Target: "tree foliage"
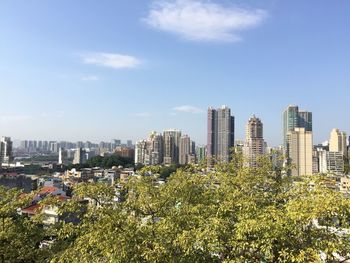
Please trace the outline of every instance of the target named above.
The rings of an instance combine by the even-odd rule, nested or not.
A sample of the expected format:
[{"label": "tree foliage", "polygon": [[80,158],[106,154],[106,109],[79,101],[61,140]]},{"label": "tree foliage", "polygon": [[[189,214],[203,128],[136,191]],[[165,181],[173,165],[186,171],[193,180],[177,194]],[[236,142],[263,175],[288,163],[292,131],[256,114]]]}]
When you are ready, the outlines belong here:
[{"label": "tree foliage", "polygon": [[90,167],[95,167],[110,168],[114,166],[132,167],[133,166],[133,162],[132,158],[123,157],[116,155],[112,155],[110,156],[106,156],[104,157],[100,156],[96,156],[89,159],[86,164]]},{"label": "tree foliage", "polygon": [[39,242],[44,239],[44,233],[42,230],[40,220],[37,218],[30,219],[19,214],[17,210],[18,208],[26,206],[29,202],[31,196],[21,197],[21,192],[17,190],[13,189],[10,190],[0,186],[0,262],[36,262],[40,257],[43,251],[38,250]]},{"label": "tree foliage", "polygon": [[[326,186],[330,183],[326,177],[318,176],[295,178],[282,176],[283,171],[276,172],[267,158],[262,158],[256,168],[245,167],[239,154],[231,163],[219,165],[206,171],[205,167],[189,166],[179,169],[167,179],[167,184],[157,184],[160,167],[143,168],[142,173],[149,176],[134,176],[123,186],[124,202],[115,202],[115,188],[102,184],[80,184],[74,190],[72,200],[63,204],[60,208],[61,213],[76,213],[80,223],[61,222],[52,228],[55,239],[46,260],[53,262],[321,262],[322,258],[328,262],[338,262],[349,257],[350,245],[349,225],[350,221],[350,200],[341,193]],[[82,198],[89,200],[89,204],[83,203]]]},{"label": "tree foliage", "polygon": [[[150,176],[133,177],[125,187],[127,194],[125,201],[121,203],[112,203],[113,193],[100,190],[102,186],[88,185],[79,186],[76,190],[81,193],[89,193],[90,198],[103,199],[99,206],[91,206],[85,214],[79,227],[74,229],[71,225],[63,225],[61,231],[67,228],[72,230],[69,237],[75,240],[54,257],[53,262],[78,261],[103,262],[279,262],[321,262],[321,255],[326,256],[328,262],[337,262],[336,255],[348,256],[350,249],[349,234],[339,230],[349,228],[350,210],[350,201],[340,193],[326,187],[325,178],[320,176],[299,178],[282,177],[280,173],[274,172],[269,161],[261,159],[259,168],[250,168],[242,166],[242,161],[238,158],[229,164],[219,165],[211,171],[203,173],[202,167],[190,166],[179,170],[169,178],[167,184],[157,186],[157,178]],[[152,173],[160,170],[151,167]]]}]

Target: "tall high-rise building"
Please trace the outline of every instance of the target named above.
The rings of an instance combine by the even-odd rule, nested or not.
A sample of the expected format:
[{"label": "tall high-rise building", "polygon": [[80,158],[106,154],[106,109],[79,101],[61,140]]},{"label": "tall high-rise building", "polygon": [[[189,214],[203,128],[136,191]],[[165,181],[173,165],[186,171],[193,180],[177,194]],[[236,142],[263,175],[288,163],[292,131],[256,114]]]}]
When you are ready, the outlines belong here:
[{"label": "tall high-rise building", "polygon": [[200,163],[204,161],[207,155],[207,147],[205,146],[196,146],[195,154],[196,154],[197,163]]},{"label": "tall high-rise building", "polygon": [[306,132],[307,131],[311,131],[313,130],[312,123],[312,114],[311,112],[299,110],[298,106],[289,105],[283,114],[283,144],[285,152],[288,157],[288,141],[287,134],[292,131],[296,128],[304,128]]},{"label": "tall high-rise building", "polygon": [[208,126],[207,149],[207,154],[209,158],[214,158],[218,160],[218,161],[227,162],[230,160],[231,154],[231,149],[234,145],[234,118],[231,114],[231,109],[223,105],[220,109],[214,109],[210,107],[208,110]]},{"label": "tall high-rise building", "polygon": [[258,157],[264,154],[265,150],[265,143],[263,137],[263,124],[260,119],[254,116],[250,118],[246,126],[246,140],[244,144],[243,152],[246,159],[247,164],[251,167],[255,167],[257,164],[257,157]]},{"label": "tall high-rise building", "polygon": [[43,142],[42,141],[38,141],[37,149],[38,148],[41,152],[43,149]]},{"label": "tall high-rise building", "polygon": [[12,148],[13,144],[10,137],[2,137],[0,143],[0,166],[4,163],[8,164],[13,161],[13,157]]},{"label": "tall high-rise building", "polygon": [[73,164],[81,164],[85,163],[87,158],[86,157],[86,152],[85,150],[81,148],[77,148],[74,154]]},{"label": "tall high-rise building", "polygon": [[24,140],[20,142],[20,148],[23,149],[28,149],[28,141],[26,140]]},{"label": "tall high-rise building", "polygon": [[142,140],[137,142],[135,146],[135,164],[153,165],[157,165],[162,163],[163,161],[163,136],[160,134],[156,132],[152,132],[147,140]]},{"label": "tall high-rise building", "polygon": [[126,143],[128,147],[132,147],[133,146],[132,141],[133,140],[127,140],[127,143]]},{"label": "tall high-rise building", "polygon": [[168,129],[170,130],[166,130],[163,132],[164,146],[164,152],[163,150],[164,156],[164,164],[175,164],[179,163],[179,146],[181,134],[181,131],[172,129]]},{"label": "tall high-rise building", "polygon": [[153,165],[157,165],[162,163],[163,161],[163,138],[162,134],[156,132],[152,132],[149,137],[149,146],[150,164]]},{"label": "tall high-rise building", "polygon": [[343,156],[346,157],[348,156],[347,145],[347,137],[345,132],[341,131],[338,129],[333,129],[331,132],[330,136],[329,147],[329,151],[332,152],[338,152],[342,153]]},{"label": "tall high-rise building", "polygon": [[145,165],[149,164],[149,160],[148,162],[146,162],[147,156],[147,140],[139,140],[141,141],[137,141],[135,147],[135,164],[145,164]]},{"label": "tall high-rise building", "polygon": [[291,173],[293,176],[312,175],[313,171],[313,135],[311,131],[306,131],[305,128],[294,128],[294,130],[288,132],[287,136],[288,140],[289,158],[290,162],[293,166]]},{"label": "tall high-rise building", "polygon": [[305,128],[306,131],[313,131],[312,118],[312,113],[307,111],[299,110],[299,127],[304,128]]},{"label": "tall high-rise building", "polygon": [[183,165],[188,163],[189,159],[189,155],[190,155],[192,151],[191,146],[191,141],[189,136],[188,135],[184,135],[180,137],[179,152],[179,164],[181,164]]},{"label": "tall high-rise building", "polygon": [[59,150],[59,157],[58,164],[63,165],[67,165],[68,163],[68,155],[67,150],[63,149],[65,148],[60,147]]}]

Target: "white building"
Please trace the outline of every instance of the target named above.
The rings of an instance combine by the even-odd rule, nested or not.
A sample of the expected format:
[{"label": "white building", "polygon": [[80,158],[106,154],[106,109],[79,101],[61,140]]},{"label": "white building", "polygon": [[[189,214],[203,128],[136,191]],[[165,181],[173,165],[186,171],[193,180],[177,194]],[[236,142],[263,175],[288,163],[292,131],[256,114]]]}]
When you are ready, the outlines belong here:
[{"label": "white building", "polygon": [[13,144],[10,137],[2,137],[0,143],[0,167],[3,163],[8,165],[13,159],[12,152],[12,148]]}]

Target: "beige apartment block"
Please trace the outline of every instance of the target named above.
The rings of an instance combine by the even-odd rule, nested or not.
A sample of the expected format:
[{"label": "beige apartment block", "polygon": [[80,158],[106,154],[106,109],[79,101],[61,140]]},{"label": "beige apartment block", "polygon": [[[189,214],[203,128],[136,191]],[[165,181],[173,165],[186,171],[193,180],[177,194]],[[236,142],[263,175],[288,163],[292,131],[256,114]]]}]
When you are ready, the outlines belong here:
[{"label": "beige apartment block", "polygon": [[347,149],[346,132],[341,131],[338,129],[333,129],[331,132],[330,136],[329,147],[329,151],[332,152],[340,152],[344,155],[343,156],[347,157],[348,155]]},{"label": "beige apartment block", "polygon": [[289,157],[293,166],[294,166],[292,170],[292,175],[295,176],[312,175],[313,169],[313,135],[311,131],[305,131],[305,128],[296,128],[292,131],[288,132],[288,139]]}]

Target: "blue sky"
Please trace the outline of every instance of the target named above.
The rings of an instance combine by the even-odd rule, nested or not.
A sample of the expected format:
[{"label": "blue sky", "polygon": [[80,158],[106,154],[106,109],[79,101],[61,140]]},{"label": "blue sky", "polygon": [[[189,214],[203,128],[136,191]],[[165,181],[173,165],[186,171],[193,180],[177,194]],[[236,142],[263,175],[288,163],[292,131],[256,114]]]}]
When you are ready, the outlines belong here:
[{"label": "blue sky", "polygon": [[238,1],[230,0],[115,1],[71,0],[50,1],[28,0],[1,0],[0,5],[0,135],[9,135],[16,139],[39,139],[108,141],[113,138],[137,140],[146,137],[151,130],[161,131],[168,128],[177,128],[188,134],[199,144],[206,144],[206,110],[208,106],[218,107],[224,104],[230,107],[236,118],[236,138],[244,138],[245,124],[250,116],[254,114],[261,118],[264,124],[265,138],[270,145],[279,145],[282,140],[282,110],[290,104],[295,104],[314,113],[314,143],[327,140],[331,129],[335,127],[350,132],[349,114],[350,84],[350,2],[345,0],[328,1],[304,0],[279,1],[275,0]]}]

